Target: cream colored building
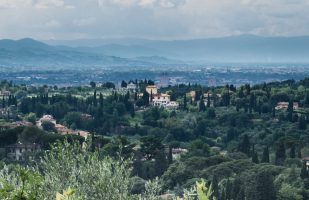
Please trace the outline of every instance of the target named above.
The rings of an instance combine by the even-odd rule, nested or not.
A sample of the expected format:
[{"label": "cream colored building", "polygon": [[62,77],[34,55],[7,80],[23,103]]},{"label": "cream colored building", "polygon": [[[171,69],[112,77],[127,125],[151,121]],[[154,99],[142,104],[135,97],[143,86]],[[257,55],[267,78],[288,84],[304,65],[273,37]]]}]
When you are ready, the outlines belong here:
[{"label": "cream colored building", "polygon": [[157,86],[153,85],[150,85],[146,87],[146,91],[147,93],[155,95],[158,94],[158,90]]}]

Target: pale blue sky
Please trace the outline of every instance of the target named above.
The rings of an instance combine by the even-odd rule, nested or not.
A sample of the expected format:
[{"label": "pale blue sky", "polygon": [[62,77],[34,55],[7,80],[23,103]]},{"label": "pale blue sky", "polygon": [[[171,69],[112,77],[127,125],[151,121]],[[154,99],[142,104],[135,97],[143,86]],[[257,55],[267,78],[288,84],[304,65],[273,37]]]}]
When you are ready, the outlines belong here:
[{"label": "pale blue sky", "polygon": [[0,38],[8,38],[15,39],[27,37],[44,40],[53,39],[109,38],[128,37],[156,39],[187,39],[213,37],[244,34],[252,34],[266,36],[290,36],[309,35],[309,0],[0,0]]}]

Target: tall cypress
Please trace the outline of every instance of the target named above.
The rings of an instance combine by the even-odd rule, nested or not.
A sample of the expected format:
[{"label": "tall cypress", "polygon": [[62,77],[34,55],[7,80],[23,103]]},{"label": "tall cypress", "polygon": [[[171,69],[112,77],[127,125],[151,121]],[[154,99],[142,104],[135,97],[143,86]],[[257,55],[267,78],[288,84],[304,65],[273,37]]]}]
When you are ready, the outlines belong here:
[{"label": "tall cypress", "polygon": [[295,145],[293,145],[290,150],[290,158],[295,158],[296,156],[296,154]]},{"label": "tall cypress", "polygon": [[215,174],[212,179],[213,194],[213,196],[217,198],[217,199],[221,198],[219,196],[220,192],[219,194],[219,187],[218,178]]},{"label": "tall cypress", "polygon": [[268,146],[264,148],[261,162],[264,163],[269,163],[270,162],[269,155],[269,150]]},{"label": "tall cypress", "polygon": [[273,177],[270,171],[266,171],[265,170],[258,172],[258,173],[256,177],[256,184],[257,200],[276,200],[276,192],[273,180]]},{"label": "tall cypress", "polygon": [[5,99],[3,95],[2,100],[2,108],[5,108]]},{"label": "tall cypress", "polygon": [[103,103],[104,100],[103,95],[104,94],[100,93],[99,100],[100,107],[104,107],[103,106],[104,101]]},{"label": "tall cypress", "polygon": [[294,121],[293,120],[293,102],[294,101],[290,100],[288,105],[287,112],[288,112],[287,117],[290,122]]},{"label": "tall cypress", "polygon": [[303,179],[308,179],[309,177],[309,173],[307,168],[306,161],[303,161],[302,167],[301,170],[300,177]]},{"label": "tall cypress", "polygon": [[206,110],[206,108],[203,98],[201,98],[199,104],[199,111],[201,112],[205,112]]},{"label": "tall cypress", "polygon": [[256,163],[257,165],[259,162],[258,153],[255,151],[254,150],[252,157],[252,162]]},{"label": "tall cypress", "polygon": [[94,91],[93,100],[93,104],[96,108],[97,104],[97,98],[96,94],[97,94],[96,90]]},{"label": "tall cypress", "polygon": [[280,141],[277,147],[275,155],[276,156],[275,159],[275,164],[278,165],[283,165],[286,158],[286,151],[284,143],[281,141]]},{"label": "tall cypress", "polygon": [[183,102],[184,100],[183,105],[183,109],[186,110],[187,110],[187,98],[185,93],[184,97]]},{"label": "tall cypress", "polygon": [[306,130],[307,126],[307,124],[306,119],[304,115],[301,115],[299,119],[298,125],[300,130]]},{"label": "tall cypress", "polygon": [[239,151],[240,151],[248,155],[249,157],[250,155],[250,143],[248,135],[246,135],[248,134],[244,135],[243,139],[239,146]]}]

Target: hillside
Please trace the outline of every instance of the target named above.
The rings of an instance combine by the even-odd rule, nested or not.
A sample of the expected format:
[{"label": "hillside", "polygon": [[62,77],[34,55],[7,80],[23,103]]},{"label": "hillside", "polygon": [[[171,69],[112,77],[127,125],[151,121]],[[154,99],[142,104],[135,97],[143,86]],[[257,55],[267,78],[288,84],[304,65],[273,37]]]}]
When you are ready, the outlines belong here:
[{"label": "hillside", "polygon": [[299,37],[262,37],[250,35],[241,35],[228,37],[188,40],[177,40],[169,41],[132,39],[128,39],[97,40],[47,41],[47,43],[56,44],[58,45],[63,44],[74,46],[89,46],[86,48],[82,47],[81,50],[96,52],[101,52],[110,55],[125,57],[154,56],[162,56],[179,60],[193,61],[202,63],[215,62],[223,63],[226,62],[255,62],[259,63],[264,62],[309,62],[309,36]]},{"label": "hillside", "polygon": [[[134,59],[121,58],[121,57],[105,54],[105,52],[94,51],[90,50],[86,50],[64,46],[53,46],[31,39],[23,39],[21,40],[0,40],[0,65],[5,66],[27,66],[34,67],[38,66],[43,68],[46,67],[56,67],[69,68],[73,67],[76,69],[80,68],[98,66],[102,67],[121,66],[143,66],[157,64],[161,64],[161,58],[159,63],[156,62],[156,59],[150,58],[152,59],[143,58],[142,60]],[[166,61],[169,59],[165,59]]]}]

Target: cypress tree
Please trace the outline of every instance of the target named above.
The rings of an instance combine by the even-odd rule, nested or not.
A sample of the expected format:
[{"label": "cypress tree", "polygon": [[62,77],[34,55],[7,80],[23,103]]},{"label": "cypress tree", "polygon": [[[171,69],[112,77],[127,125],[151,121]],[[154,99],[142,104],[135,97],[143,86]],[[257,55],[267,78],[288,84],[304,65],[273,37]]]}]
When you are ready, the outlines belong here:
[{"label": "cypress tree", "polygon": [[257,164],[259,163],[258,154],[256,151],[254,151],[252,157],[252,162],[253,162]]},{"label": "cypress tree", "polygon": [[286,158],[286,151],[284,143],[281,140],[281,143],[280,141],[276,150],[275,157],[275,164],[278,165],[283,165]]},{"label": "cypress tree", "polygon": [[210,94],[208,92],[207,101],[207,107],[210,107]]},{"label": "cypress tree", "polygon": [[232,183],[229,178],[226,183],[225,199],[227,200],[231,200],[232,198],[232,186],[233,188]]},{"label": "cypress tree", "polygon": [[238,196],[241,192],[242,188],[242,183],[240,178],[236,178],[233,182],[232,187],[233,185],[232,190],[232,194],[231,199],[236,200],[237,198],[237,200],[241,198],[238,198]]},{"label": "cypress tree", "polygon": [[138,99],[138,95],[136,91],[134,95],[134,100],[137,101]]},{"label": "cypress tree", "polygon": [[149,93],[145,91],[143,94],[143,97],[142,97],[144,105],[147,106],[149,106]]},{"label": "cypress tree", "polygon": [[302,158],[301,148],[299,146],[297,149],[297,154],[298,158]]},{"label": "cypress tree", "polygon": [[243,187],[241,187],[241,188],[238,194],[237,193],[237,198],[234,200],[238,199],[236,200],[245,200],[245,192]]},{"label": "cypress tree", "polygon": [[169,165],[173,163],[173,157],[172,152],[172,148],[173,147],[169,146],[168,159],[168,163]]},{"label": "cypress tree", "polygon": [[250,96],[249,108],[249,112],[252,113],[253,108],[254,110],[254,105],[255,97],[253,93],[251,93]]},{"label": "cypress tree", "polygon": [[309,178],[309,173],[306,165],[306,161],[303,161],[302,167],[301,170],[300,176],[302,179],[306,179]]},{"label": "cypress tree", "polygon": [[294,121],[293,120],[293,101],[291,100],[290,99],[287,110],[288,114],[287,117],[290,122]]},{"label": "cypress tree", "polygon": [[270,162],[269,155],[269,150],[268,146],[264,148],[261,162],[264,163],[269,163]]},{"label": "cypress tree", "polygon": [[258,172],[256,179],[256,184],[257,200],[276,200],[276,192],[275,187],[273,181],[273,177],[270,171],[263,171],[265,170]]},{"label": "cypress tree", "polygon": [[295,146],[296,145],[293,145],[290,150],[290,158],[295,158],[296,157]]},{"label": "cypress tree", "polygon": [[205,112],[206,110],[206,108],[203,98],[201,98],[199,104],[199,111],[201,112]]},{"label": "cypress tree", "polygon": [[183,109],[186,110],[187,110],[187,98],[185,93],[184,98],[183,102],[184,100],[183,105]]},{"label": "cypress tree", "polygon": [[250,143],[248,135],[246,135],[248,134],[244,135],[242,142],[240,143],[239,150],[244,153],[248,155],[249,157],[250,155]]},{"label": "cypress tree", "polygon": [[156,176],[160,176],[164,173],[168,166],[168,161],[166,157],[166,155],[164,151],[164,149],[159,151],[158,151],[156,155],[155,156],[155,165],[154,163],[155,172]]},{"label": "cypress tree", "polygon": [[150,100],[151,103],[153,100],[153,93],[151,89]]},{"label": "cypress tree", "polygon": [[299,119],[298,126],[300,130],[306,130],[307,126],[307,124],[306,119],[304,115],[301,115]]},{"label": "cypress tree", "polygon": [[126,88],[127,87],[127,83],[123,80],[122,79],[121,86],[122,88]]},{"label": "cypress tree", "polygon": [[276,110],[274,106],[272,109],[272,117],[275,118],[276,116]]},{"label": "cypress tree", "polygon": [[3,95],[2,100],[2,108],[5,108],[5,99]]},{"label": "cypress tree", "polygon": [[100,107],[103,107],[103,102],[104,100],[103,95],[104,94],[100,93],[99,100]]},{"label": "cypress tree", "polygon": [[218,200],[219,198],[219,188],[218,177],[215,175],[214,174],[212,181],[213,192],[213,196],[217,198]]},{"label": "cypress tree", "polygon": [[95,89],[93,97],[93,104],[96,108],[97,104],[97,99],[96,94],[97,94]]}]

